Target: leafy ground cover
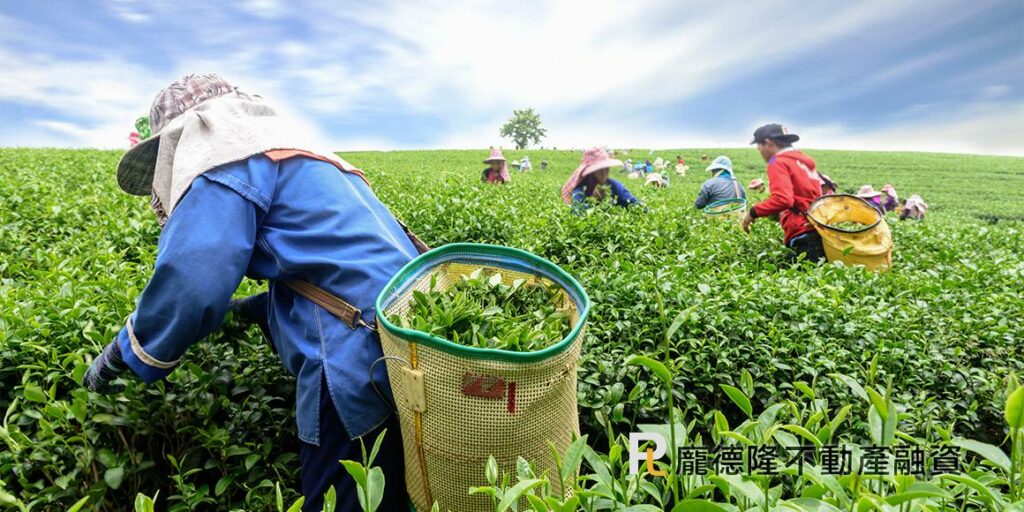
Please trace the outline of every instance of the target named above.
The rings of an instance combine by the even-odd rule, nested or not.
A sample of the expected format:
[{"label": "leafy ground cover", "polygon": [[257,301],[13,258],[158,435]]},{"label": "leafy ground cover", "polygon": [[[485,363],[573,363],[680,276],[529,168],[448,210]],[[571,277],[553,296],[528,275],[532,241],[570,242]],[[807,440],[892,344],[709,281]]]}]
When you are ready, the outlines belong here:
[{"label": "leafy ground cover", "polygon": [[[577,151],[508,151],[509,160],[528,153],[536,169],[501,187],[478,183],[484,151],[367,152],[342,155],[365,170],[382,200],[431,246],[464,241],[507,245],[531,251],[560,265],[580,280],[594,302],[579,373],[580,414],[587,446],[565,455],[568,468],[582,463],[586,478],[562,478],[577,489],[583,511],[648,506],[658,510],[690,500],[713,499],[728,511],[756,506],[832,510],[800,499],[815,499],[843,509],[925,506],[1001,510],[1020,498],[1020,453],[1010,453],[1011,437],[1021,426],[1007,399],[1024,367],[1024,255],[1024,158],[932,154],[808,151],[845,192],[891,182],[904,197],[919,192],[931,206],[926,222],[889,220],[896,246],[893,271],[877,275],[853,268],[786,264],[777,224],[759,219],[748,237],[734,224],[707,219],[691,204],[704,177],[698,155],[730,155],[742,183],[765,174],[756,151],[696,149],[658,152],[668,160],[681,153],[692,167],[685,178],[672,175],[668,189],[654,189],[614,172],[648,207],[648,212],[601,207],[573,217],[557,191],[580,157]],[[195,347],[167,381],[149,386],[130,380],[125,394],[101,397],[79,387],[90,359],[115,335],[152,270],[158,230],[144,200],[119,193],[113,177],[117,151],[1,149],[0,162],[0,505],[45,510],[131,508],[138,493],[156,499],[157,508],[274,510],[296,501],[298,463],[293,412],[294,383],[253,330],[233,322]],[[858,480],[787,476],[747,480],[734,475],[642,480],[626,475],[625,436],[642,424],[666,423],[670,407],[685,427],[670,430],[677,443],[761,444],[774,440],[894,444],[958,443],[968,447],[969,481],[939,477],[909,481],[893,477]],[[510,482],[534,480],[525,464]],[[496,497],[508,492],[498,477],[490,489]],[[238,295],[258,291],[259,283],[245,282]],[[655,158],[645,150],[631,150],[628,158]]]}]

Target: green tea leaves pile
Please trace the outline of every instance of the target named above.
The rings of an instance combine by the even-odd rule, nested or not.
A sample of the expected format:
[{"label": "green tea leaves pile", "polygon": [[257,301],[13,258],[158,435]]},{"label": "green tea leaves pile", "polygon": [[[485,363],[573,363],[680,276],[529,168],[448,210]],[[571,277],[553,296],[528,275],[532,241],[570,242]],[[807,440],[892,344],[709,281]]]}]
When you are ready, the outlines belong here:
[{"label": "green tea leaves pile", "polygon": [[568,315],[564,311],[566,298],[558,287],[542,280],[515,279],[511,284],[503,283],[502,276],[498,271],[479,268],[469,274],[459,276],[458,280],[445,290],[437,287],[437,273],[431,276],[430,288],[427,292],[413,291],[409,311],[405,317],[394,316],[390,319],[403,327],[431,334],[465,346],[525,352],[540,350],[561,340],[568,334],[570,328]]},{"label": "green tea leaves pile", "polygon": [[868,227],[868,225],[853,221],[844,221],[828,225],[831,227],[845,231],[852,232],[860,231]]}]

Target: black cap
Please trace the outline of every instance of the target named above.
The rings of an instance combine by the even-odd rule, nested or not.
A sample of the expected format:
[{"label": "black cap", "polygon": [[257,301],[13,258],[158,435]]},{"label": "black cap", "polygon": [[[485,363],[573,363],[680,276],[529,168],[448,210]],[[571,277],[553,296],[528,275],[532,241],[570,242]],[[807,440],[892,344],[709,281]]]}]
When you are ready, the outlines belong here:
[{"label": "black cap", "polygon": [[795,134],[789,133],[787,129],[782,125],[778,124],[767,124],[756,129],[754,133],[754,138],[751,144],[755,144],[769,139],[773,139],[785,141],[791,143],[795,142],[799,140],[799,136]]}]

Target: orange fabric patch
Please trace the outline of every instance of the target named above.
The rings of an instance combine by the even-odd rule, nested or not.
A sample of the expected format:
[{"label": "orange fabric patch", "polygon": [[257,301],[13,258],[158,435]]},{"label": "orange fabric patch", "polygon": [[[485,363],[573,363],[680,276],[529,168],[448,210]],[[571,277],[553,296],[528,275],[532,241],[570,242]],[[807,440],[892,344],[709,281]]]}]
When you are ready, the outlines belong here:
[{"label": "orange fabric patch", "polygon": [[335,161],[327,158],[321,155],[304,150],[296,149],[278,149],[264,152],[264,155],[276,163],[291,158],[301,156],[323,161],[331,164],[338,168],[340,171],[354,174],[358,176],[369,186],[370,184],[361,170],[354,167],[346,168]]}]

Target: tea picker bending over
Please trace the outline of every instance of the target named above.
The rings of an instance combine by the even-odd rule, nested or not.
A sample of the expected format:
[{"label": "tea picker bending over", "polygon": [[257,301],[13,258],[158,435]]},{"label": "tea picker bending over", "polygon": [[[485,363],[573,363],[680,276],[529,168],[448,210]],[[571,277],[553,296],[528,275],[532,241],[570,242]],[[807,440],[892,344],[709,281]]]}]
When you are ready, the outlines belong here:
[{"label": "tea picker bending over", "polygon": [[922,197],[917,194],[913,194],[906,200],[900,213],[899,217],[900,221],[910,218],[917,220],[924,220],[928,205],[924,202]]},{"label": "tea picker bending over", "polygon": [[482,161],[490,166],[483,170],[481,181],[489,183],[495,183],[499,184],[509,182],[510,178],[507,162],[500,149],[492,147],[488,158]]},{"label": "tea picker bending over", "polygon": [[899,203],[897,193],[891,184],[886,184],[881,191],[876,191],[871,184],[866,184],[859,189],[857,196],[864,199],[883,214],[896,209]]},{"label": "tea picker bending over", "polygon": [[526,172],[532,170],[532,165],[530,161],[528,156],[523,156],[520,163],[520,172]]},{"label": "tea picker bending over", "polygon": [[609,169],[622,166],[622,162],[616,159],[611,159],[603,149],[595,147],[585,151],[579,165],[564,185],[561,191],[561,196],[564,202],[571,205],[574,213],[578,214],[589,206],[586,199],[591,198],[597,201],[603,201],[606,197],[606,187],[611,194],[616,205],[624,207],[640,203],[623,184],[609,177]]},{"label": "tea picker bending over", "polygon": [[822,239],[806,216],[807,209],[813,201],[822,195],[821,180],[815,168],[814,160],[793,147],[792,143],[799,140],[799,136],[788,132],[784,127],[778,124],[769,124],[756,129],[753,141],[767,165],[769,195],[767,199],[752,206],[742,220],[743,229],[749,233],[750,226],[756,219],[777,214],[784,234],[784,244],[799,255],[804,254],[808,260],[821,260],[825,257]]},{"label": "tea picker bending over", "polygon": [[681,155],[677,155],[676,159],[675,170],[676,173],[681,176],[685,176],[688,169],[689,169],[685,162],[685,160]]},{"label": "tea picker bending over", "polygon": [[[324,491],[334,485],[340,510],[358,510],[356,482],[344,471],[339,459],[360,460],[360,437],[370,446],[388,428],[378,459],[389,487],[380,510],[403,510],[406,506],[401,431],[389,405],[375,393],[370,379],[388,396],[391,390],[383,364],[370,376],[371,363],[383,355],[379,340],[371,329],[357,326],[375,322],[373,302],[390,277],[419,253],[416,244],[371,190],[361,171],[333,155],[293,138],[272,107],[257,96],[244,93],[215,74],[186,76],[158,93],[152,105],[150,119],[153,136],[128,150],[118,165],[117,177],[120,187],[130,194],[147,196],[162,230],[153,274],[119,334],[92,363],[83,383],[98,393],[118,392],[115,380],[132,372],[148,384],[163,379],[179,364],[189,347],[220,327],[232,296],[244,276],[269,281],[268,301],[256,298],[248,302],[249,313],[267,318],[265,327],[285,367],[296,377],[296,422],[300,441],[301,489],[306,499],[304,510],[320,510]],[[330,314],[291,288],[294,280],[307,282],[344,298],[363,312],[361,317],[345,320]]]},{"label": "tea picker bending over", "polygon": [[712,173],[712,177],[704,182],[694,204],[698,210],[716,202],[727,199],[746,198],[746,193],[733,175],[731,160],[725,156],[718,156],[705,170]]}]

